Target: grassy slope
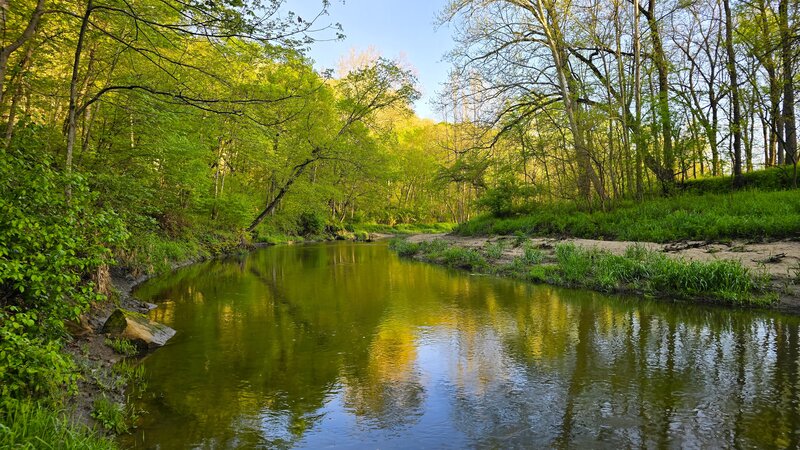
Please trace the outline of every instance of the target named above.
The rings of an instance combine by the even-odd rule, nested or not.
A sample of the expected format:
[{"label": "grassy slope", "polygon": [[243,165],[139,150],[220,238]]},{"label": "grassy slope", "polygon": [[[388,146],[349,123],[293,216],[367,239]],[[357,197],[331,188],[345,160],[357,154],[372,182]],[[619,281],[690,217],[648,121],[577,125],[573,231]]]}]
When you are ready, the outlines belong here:
[{"label": "grassy slope", "polygon": [[661,242],[680,240],[710,240],[721,241],[739,238],[748,239],[773,239],[800,236],[800,191],[776,191],[768,192],[752,190],[729,193],[687,194],[652,200],[640,203],[626,202],[607,212],[583,212],[572,206],[544,206],[525,215],[507,218],[498,218],[483,216],[457,227],[454,233],[462,235],[501,235],[520,234],[536,236],[566,236],[601,239]]}]

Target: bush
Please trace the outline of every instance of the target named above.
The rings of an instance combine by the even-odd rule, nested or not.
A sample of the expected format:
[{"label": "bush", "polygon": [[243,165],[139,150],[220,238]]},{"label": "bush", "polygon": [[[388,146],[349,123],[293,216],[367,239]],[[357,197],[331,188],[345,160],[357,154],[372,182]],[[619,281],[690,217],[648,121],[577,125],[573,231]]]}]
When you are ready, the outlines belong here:
[{"label": "bush", "polygon": [[541,250],[532,246],[529,241],[523,244],[523,260],[526,264],[531,265],[536,265],[541,263],[544,259],[544,252]]},{"label": "bush", "polygon": [[61,345],[59,341],[49,339],[41,335],[36,325],[36,312],[17,312],[17,308],[11,307],[8,312],[0,312],[0,392],[3,398],[20,398],[31,396],[43,398],[50,397],[60,397],[75,390],[76,377],[73,362],[69,356],[61,352]]},{"label": "bush", "polygon": [[303,236],[317,236],[323,234],[325,231],[325,218],[320,214],[316,212],[302,212],[298,219],[299,233]]},{"label": "bush", "polygon": [[[84,179],[77,175],[63,175],[50,168],[48,155],[11,150],[0,152],[0,265],[0,296],[7,306],[18,306],[20,311],[37,310],[36,320],[41,332],[55,337],[61,333],[63,320],[75,318],[93,302],[102,299],[85,279],[86,274],[94,272],[99,266],[113,262],[109,248],[124,243],[128,235],[122,223],[114,212],[94,207],[95,196],[90,193]],[[67,199],[66,190],[71,190],[71,199]]]}]

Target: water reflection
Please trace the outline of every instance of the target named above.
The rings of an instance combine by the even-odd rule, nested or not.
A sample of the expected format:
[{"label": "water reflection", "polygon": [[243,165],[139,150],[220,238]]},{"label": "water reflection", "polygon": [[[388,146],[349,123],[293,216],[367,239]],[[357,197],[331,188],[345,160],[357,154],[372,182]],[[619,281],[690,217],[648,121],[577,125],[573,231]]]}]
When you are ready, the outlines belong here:
[{"label": "water reflection", "polygon": [[798,379],[798,319],[767,314],[648,302],[640,299],[614,299],[587,292],[551,288],[466,274],[397,259],[382,245],[335,244],[264,249],[246,257],[198,265],[145,285],[138,296],[161,304],[152,316],[180,331],[172,343],[145,359],[150,384],[140,406],[151,412],[134,435],[123,439],[123,445],[145,448],[226,447],[467,447],[796,447],[800,442]]}]

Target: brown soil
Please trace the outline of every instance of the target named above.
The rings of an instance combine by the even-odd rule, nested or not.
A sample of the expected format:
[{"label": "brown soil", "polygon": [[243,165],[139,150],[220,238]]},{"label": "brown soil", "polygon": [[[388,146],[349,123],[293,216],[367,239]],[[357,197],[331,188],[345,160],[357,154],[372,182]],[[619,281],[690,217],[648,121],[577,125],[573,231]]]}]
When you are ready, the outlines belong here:
[{"label": "brown soil", "polygon": [[[784,240],[765,243],[753,243],[745,241],[735,241],[728,243],[715,243],[699,241],[688,241],[663,244],[648,242],[610,241],[568,238],[564,239],[546,238],[532,238],[527,241],[547,252],[548,256],[552,256],[552,250],[556,244],[571,243],[587,249],[594,248],[608,251],[614,254],[623,254],[627,248],[633,245],[640,245],[650,250],[663,252],[669,256],[678,259],[709,261],[724,259],[738,261],[756,273],[768,273],[772,279],[774,288],[780,293],[780,300],[773,306],[779,310],[800,315],[800,241]],[[408,237],[409,242],[422,242],[440,239],[455,245],[467,248],[482,248],[488,243],[500,241],[514,242],[518,238],[511,236],[483,237],[465,237],[443,234],[421,234]],[[509,245],[504,251],[501,264],[523,254],[522,245]]]}]

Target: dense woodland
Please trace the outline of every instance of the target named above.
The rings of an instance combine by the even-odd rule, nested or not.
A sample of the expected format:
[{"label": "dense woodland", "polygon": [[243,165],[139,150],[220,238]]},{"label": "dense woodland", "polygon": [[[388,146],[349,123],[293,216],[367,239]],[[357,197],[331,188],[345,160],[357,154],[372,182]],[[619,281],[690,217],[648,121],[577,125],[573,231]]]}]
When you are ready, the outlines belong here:
[{"label": "dense woodland", "polygon": [[447,57],[454,66],[448,83],[442,87],[437,105],[444,120],[438,123],[416,117],[411,110],[418,94],[413,67],[378,56],[356,55],[343,59],[338,70],[319,73],[304,53],[316,40],[344,38],[324,0],[316,17],[299,17],[282,0],[0,0],[0,333],[0,391],[4,397],[59,393],[74,377],[68,359],[57,352],[64,323],[107,294],[107,266],[115,264],[140,272],[157,270],[170,262],[282,236],[329,236],[355,230],[365,224],[462,223],[482,212],[507,215],[565,203],[583,210],[610,210],[620,203],[676,194],[697,179],[720,176],[731,189],[746,186],[749,172],[772,168],[779,189],[797,186],[797,168],[798,0],[452,0],[436,20],[455,29],[457,45]]}]

